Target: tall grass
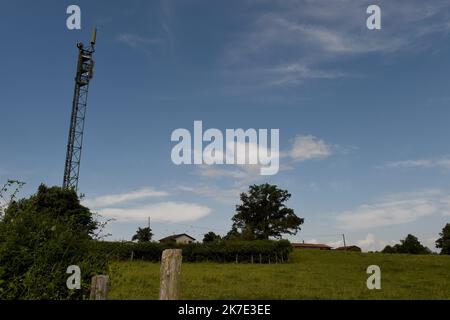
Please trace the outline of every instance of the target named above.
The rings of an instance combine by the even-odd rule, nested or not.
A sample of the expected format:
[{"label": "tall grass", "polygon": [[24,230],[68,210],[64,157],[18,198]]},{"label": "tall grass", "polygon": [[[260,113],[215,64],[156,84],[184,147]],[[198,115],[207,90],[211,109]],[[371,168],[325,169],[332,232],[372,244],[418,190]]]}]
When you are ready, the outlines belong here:
[{"label": "tall grass", "polygon": [[[327,251],[295,251],[289,263],[264,265],[254,264],[182,263],[182,299],[450,299],[450,256],[442,256],[430,255],[418,256],[397,254],[393,255]],[[157,299],[159,287],[159,263],[137,262],[118,262],[111,265],[110,274],[112,283],[110,299]],[[378,265],[381,269],[381,290],[367,290],[366,281],[369,276],[366,272],[368,265]]]}]

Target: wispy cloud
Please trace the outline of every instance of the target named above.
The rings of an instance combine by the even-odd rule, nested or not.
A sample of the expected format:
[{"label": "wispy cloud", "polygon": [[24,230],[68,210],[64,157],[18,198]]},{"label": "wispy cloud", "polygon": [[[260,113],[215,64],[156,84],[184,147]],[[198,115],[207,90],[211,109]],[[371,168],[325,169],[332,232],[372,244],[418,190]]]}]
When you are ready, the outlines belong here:
[{"label": "wispy cloud", "polygon": [[235,163],[250,163],[254,164],[261,163],[261,159],[264,155],[271,158],[279,158],[280,156],[279,150],[273,149],[273,150],[269,147],[264,147],[260,144],[253,142],[227,141],[225,145],[225,150],[214,150],[214,154],[212,151],[206,152],[203,150],[198,151],[194,149],[193,153],[199,152],[205,163],[213,163],[217,160],[220,160],[221,163],[226,163],[226,159],[230,158],[234,160]]},{"label": "wispy cloud", "polygon": [[[351,241],[351,239],[347,239],[346,244],[347,246],[354,245],[359,246],[364,252],[371,251],[381,250],[388,244],[395,244],[395,241],[390,241],[390,242],[379,239],[372,233],[368,233],[365,238],[357,240]],[[320,243],[324,243],[335,249],[344,246],[344,243],[342,239],[334,241],[321,242],[315,239],[307,240],[307,243],[313,243],[315,244]]]},{"label": "wispy cloud", "polygon": [[200,166],[196,172],[197,175],[204,178],[215,179],[220,178],[229,178],[233,180],[237,186],[242,186],[251,183],[256,182],[264,178],[260,173],[260,165],[236,165],[230,166],[224,165],[219,167],[215,166]]},{"label": "wispy cloud", "polygon": [[157,197],[164,197],[169,196],[169,192],[155,190],[155,189],[150,187],[146,187],[131,192],[127,192],[118,194],[113,194],[101,196],[84,200],[82,204],[88,207],[97,209],[100,208],[107,207],[124,204],[134,201],[139,200]]},{"label": "wispy cloud", "polygon": [[[294,168],[291,162],[295,163],[307,161],[324,159],[332,155],[334,146],[327,143],[323,140],[311,135],[299,135],[295,137],[291,147],[287,151],[277,152],[273,155],[285,160],[289,163],[280,166],[280,171],[291,170]],[[260,169],[260,165],[217,166],[202,165],[198,167],[197,174],[202,177],[211,178],[225,177],[234,179],[244,184],[261,179]],[[241,148],[246,152],[237,154],[237,158],[244,162],[245,160],[253,157],[257,158],[259,152],[267,153],[268,149],[259,150],[260,146],[255,144],[245,143],[245,147]],[[229,144],[226,151],[229,152],[233,149]],[[224,159],[226,155],[221,155]]]},{"label": "wispy cloud", "polygon": [[[184,185],[177,188],[178,190],[190,192],[211,198],[221,203],[235,203],[242,191],[246,189],[249,185],[261,182],[266,181],[267,177],[261,175],[261,165],[202,165],[197,167],[194,174],[202,178],[202,181],[195,185]],[[294,170],[296,165],[307,161],[322,160],[332,155],[334,150],[339,147],[330,144],[319,138],[309,135],[297,135],[291,146],[285,151],[279,152],[280,162],[279,172]],[[254,145],[248,145],[246,149],[246,155],[253,153],[258,153],[258,146]]]},{"label": "wispy cloud", "polygon": [[410,223],[415,221],[421,218],[437,214],[449,215],[450,209],[450,205],[449,196],[438,190],[425,190],[412,193],[402,193],[389,196],[370,204],[363,204],[352,210],[345,211],[338,214],[336,218],[339,228],[354,230],[365,229]]},{"label": "wispy cloud", "polygon": [[343,246],[343,242],[342,240],[338,240],[336,241],[332,241],[325,243],[329,246],[333,248],[343,247],[341,246]]},{"label": "wispy cloud", "polygon": [[273,68],[265,69],[262,73],[266,75],[268,78],[267,84],[273,86],[278,86],[295,85],[303,83],[307,79],[335,79],[345,77],[349,75],[342,72],[329,70],[327,71],[317,69],[313,70],[309,67],[302,63],[295,62],[289,64],[277,66]]},{"label": "wispy cloud", "polygon": [[114,219],[119,222],[136,221],[144,221],[150,216],[153,221],[170,222],[177,222],[194,220],[210,214],[211,209],[205,206],[199,204],[187,202],[167,201],[152,202],[154,198],[168,197],[172,195],[167,192],[149,187],[145,187],[134,191],[106,195],[84,200],[82,204],[98,211],[102,217]]},{"label": "wispy cloud", "polygon": [[148,46],[159,45],[165,42],[164,41],[164,40],[160,38],[150,38],[141,36],[136,34],[126,33],[122,33],[117,36],[117,41],[118,41],[129,46],[133,48],[135,48],[143,46]]},{"label": "wispy cloud", "polygon": [[450,170],[450,158],[443,158],[439,159],[423,159],[411,160],[407,160],[388,162],[385,166],[385,167],[390,168],[440,168],[448,170]]},{"label": "wispy cloud", "polygon": [[239,199],[239,195],[244,189],[236,187],[228,188],[221,187],[212,183],[204,184],[206,183],[200,183],[193,186],[182,185],[177,187],[176,189],[184,192],[188,192],[212,199],[220,203],[225,204],[235,203]]},{"label": "wispy cloud", "polygon": [[176,202],[172,202],[163,202],[123,208],[105,208],[98,211],[101,216],[114,219],[119,222],[144,221],[149,217],[151,217],[152,221],[161,222],[179,222],[195,220],[206,216],[211,213],[211,209],[205,206],[193,203]]},{"label": "wispy cloud", "polygon": [[[196,187],[197,193],[212,197],[221,202],[231,201],[235,202],[239,193],[246,189],[250,184],[254,184],[263,181],[267,177],[260,174],[260,165],[238,165],[230,166],[224,165],[219,167],[211,166],[200,166],[195,173],[205,181]],[[208,188],[201,187],[205,186],[205,182],[207,182]],[[228,187],[224,187],[224,185],[228,185]]]},{"label": "wispy cloud", "polygon": [[161,10],[161,26],[163,31],[171,49],[173,49],[175,41],[175,38],[174,33],[171,27],[170,21],[173,14],[174,6],[175,5],[173,1],[169,0],[164,0],[160,2]]},{"label": "wispy cloud", "polygon": [[385,27],[379,32],[369,31],[366,27],[366,8],[372,3],[368,1],[320,1],[301,0],[297,1],[267,1],[271,10],[261,10],[248,25],[247,30],[241,31],[229,45],[223,57],[228,70],[234,70],[234,75],[244,81],[251,81],[264,85],[286,86],[300,84],[308,79],[332,79],[352,75],[348,72],[339,70],[328,70],[328,65],[335,61],[370,54],[377,54],[385,56],[402,51],[426,47],[426,39],[431,35],[449,32],[449,2],[442,0],[437,0],[432,3],[415,0],[382,1],[378,3],[382,9],[382,21]]}]

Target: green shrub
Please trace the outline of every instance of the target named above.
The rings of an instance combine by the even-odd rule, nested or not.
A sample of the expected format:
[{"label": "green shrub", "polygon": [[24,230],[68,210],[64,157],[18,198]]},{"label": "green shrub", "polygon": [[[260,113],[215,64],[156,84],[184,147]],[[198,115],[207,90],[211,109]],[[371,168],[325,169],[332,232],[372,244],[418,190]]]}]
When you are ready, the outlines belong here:
[{"label": "green shrub", "polygon": [[[0,299],[44,299],[48,300],[71,299],[81,299],[88,295],[91,277],[96,274],[106,272],[106,260],[102,253],[91,251],[94,233],[98,225],[89,210],[81,205],[75,192],[71,190],[63,190],[57,187],[49,188],[41,185],[36,194],[27,199],[20,200],[9,205],[4,216],[0,221]],[[69,290],[66,285],[66,281],[69,276],[66,271],[69,265],[78,265],[81,270],[81,290]]]},{"label": "green shrub", "polygon": [[387,245],[382,251],[382,253],[392,253],[415,254],[430,254],[431,250],[421,244],[417,237],[413,236],[415,235],[408,234],[406,238],[402,240],[400,240],[400,244],[396,244],[393,246]]},{"label": "green shrub", "polygon": [[235,262],[235,261],[248,263],[252,262],[259,263],[280,262],[287,261],[292,250],[290,242],[286,240],[277,241],[261,240],[256,241],[227,241],[200,243],[195,243],[183,245],[155,243],[109,242],[104,241],[98,242],[92,244],[93,250],[99,253],[107,253],[110,259],[119,260],[128,260],[132,259],[156,262],[160,261],[163,250],[171,248],[181,248],[183,252],[183,261],[188,262],[200,262],[204,261],[217,262]]}]

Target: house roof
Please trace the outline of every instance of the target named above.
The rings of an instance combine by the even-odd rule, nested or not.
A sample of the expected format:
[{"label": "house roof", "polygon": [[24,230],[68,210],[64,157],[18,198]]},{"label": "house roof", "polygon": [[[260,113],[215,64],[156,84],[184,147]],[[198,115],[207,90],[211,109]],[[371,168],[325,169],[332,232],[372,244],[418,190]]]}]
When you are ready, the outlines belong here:
[{"label": "house roof", "polygon": [[301,243],[292,243],[291,245],[295,248],[331,248],[329,249],[333,248],[329,246],[324,244],[319,244]]},{"label": "house roof", "polygon": [[176,240],[178,238],[182,236],[185,236],[191,238],[192,240],[196,240],[196,239],[184,233],[182,234],[177,234],[166,237],[159,240],[160,241]]}]

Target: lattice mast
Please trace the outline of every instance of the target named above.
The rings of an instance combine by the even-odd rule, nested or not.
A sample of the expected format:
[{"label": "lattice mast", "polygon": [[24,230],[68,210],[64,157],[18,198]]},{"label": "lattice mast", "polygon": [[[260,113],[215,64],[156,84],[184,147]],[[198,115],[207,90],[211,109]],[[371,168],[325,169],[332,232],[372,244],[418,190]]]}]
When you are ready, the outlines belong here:
[{"label": "lattice mast", "polygon": [[70,123],[64,174],[63,189],[71,189],[78,190],[78,184],[82,149],[84,128],[86,114],[89,85],[90,81],[93,77],[94,64],[93,55],[95,51],[94,47],[96,42],[96,30],[94,27],[90,46],[86,47],[81,43],[76,44],[79,51],[75,81],[75,86]]}]

